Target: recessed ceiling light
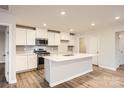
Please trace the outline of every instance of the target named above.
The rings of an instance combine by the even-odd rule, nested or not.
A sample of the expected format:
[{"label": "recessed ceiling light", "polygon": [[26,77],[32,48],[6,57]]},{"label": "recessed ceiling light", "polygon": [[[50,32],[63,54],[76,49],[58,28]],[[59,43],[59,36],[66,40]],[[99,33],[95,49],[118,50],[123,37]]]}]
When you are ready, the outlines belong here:
[{"label": "recessed ceiling light", "polygon": [[61,11],[60,14],[62,15],[66,15],[66,12],[65,11]]},{"label": "recessed ceiling light", "polygon": [[119,35],[119,38],[122,38],[122,35]]},{"label": "recessed ceiling light", "polygon": [[116,20],[120,19],[120,16],[116,16],[115,19]]},{"label": "recessed ceiling light", "polygon": [[95,26],[95,23],[91,23],[91,26]]},{"label": "recessed ceiling light", "polygon": [[69,30],[70,32],[74,31],[71,27]]},{"label": "recessed ceiling light", "polygon": [[44,23],[43,25],[45,28],[47,24]]}]

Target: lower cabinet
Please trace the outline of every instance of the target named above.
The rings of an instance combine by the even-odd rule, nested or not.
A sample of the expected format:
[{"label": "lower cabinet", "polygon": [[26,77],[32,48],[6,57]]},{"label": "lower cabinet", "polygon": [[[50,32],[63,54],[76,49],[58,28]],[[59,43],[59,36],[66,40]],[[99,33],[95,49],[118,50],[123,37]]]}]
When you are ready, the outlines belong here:
[{"label": "lower cabinet", "polygon": [[37,56],[35,55],[28,55],[28,69],[38,68],[37,67]]},{"label": "lower cabinet", "polygon": [[26,55],[16,55],[16,71],[19,72],[20,72],[32,69],[37,68],[37,56],[33,54],[28,54]]},{"label": "lower cabinet", "polygon": [[27,69],[28,67],[27,60],[27,56],[25,55],[17,55],[16,58],[16,71],[23,71]]}]

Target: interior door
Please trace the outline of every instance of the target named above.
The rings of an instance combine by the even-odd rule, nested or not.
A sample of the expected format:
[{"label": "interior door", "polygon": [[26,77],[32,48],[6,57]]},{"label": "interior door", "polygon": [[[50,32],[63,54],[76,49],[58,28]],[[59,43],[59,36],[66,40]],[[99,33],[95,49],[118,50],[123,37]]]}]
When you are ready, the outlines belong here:
[{"label": "interior door", "polygon": [[90,37],[89,42],[89,52],[90,54],[94,54],[97,55],[93,57],[92,64],[97,65],[98,65],[98,55],[99,47],[98,49],[99,43],[98,37]]},{"label": "interior door", "polygon": [[8,73],[9,69],[9,27],[7,27],[5,33],[5,76],[7,81],[10,81],[8,80],[9,78],[9,71]]},{"label": "interior door", "polygon": [[120,65],[123,64],[124,64],[124,32],[120,34],[119,37],[119,57]]}]

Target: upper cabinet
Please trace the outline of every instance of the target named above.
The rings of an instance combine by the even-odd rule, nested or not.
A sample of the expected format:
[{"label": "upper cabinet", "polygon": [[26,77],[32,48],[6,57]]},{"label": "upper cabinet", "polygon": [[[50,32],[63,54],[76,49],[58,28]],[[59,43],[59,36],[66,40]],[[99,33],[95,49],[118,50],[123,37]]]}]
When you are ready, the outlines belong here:
[{"label": "upper cabinet", "polygon": [[61,32],[61,40],[69,40],[70,38],[70,34],[67,32]]},{"label": "upper cabinet", "polygon": [[16,28],[16,45],[35,45],[35,33],[36,31],[35,30],[31,30],[19,28]]},{"label": "upper cabinet", "polygon": [[48,39],[48,36],[47,29],[36,28],[36,38]]},{"label": "upper cabinet", "polygon": [[27,30],[27,45],[35,45],[35,32],[37,31],[33,30]]},{"label": "upper cabinet", "polygon": [[54,39],[55,37],[54,44],[55,45],[59,46],[60,44],[60,33],[55,33],[54,36],[55,34]]},{"label": "upper cabinet", "polygon": [[24,29],[16,28],[16,45],[26,45],[26,41],[27,43],[26,38],[27,38],[26,34],[26,30]]},{"label": "upper cabinet", "polygon": [[54,36],[54,32],[48,32],[48,46],[54,46],[54,42],[55,38]]},{"label": "upper cabinet", "polygon": [[69,46],[75,46],[76,42],[76,39],[75,35],[72,35],[70,34]]},{"label": "upper cabinet", "polygon": [[59,46],[60,44],[60,33],[54,32],[49,31],[48,34],[48,46]]}]

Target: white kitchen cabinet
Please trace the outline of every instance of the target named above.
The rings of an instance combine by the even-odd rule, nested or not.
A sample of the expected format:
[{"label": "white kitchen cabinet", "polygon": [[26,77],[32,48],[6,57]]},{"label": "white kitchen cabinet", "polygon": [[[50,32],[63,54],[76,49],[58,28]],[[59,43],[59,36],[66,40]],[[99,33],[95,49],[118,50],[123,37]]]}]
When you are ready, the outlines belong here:
[{"label": "white kitchen cabinet", "polygon": [[70,35],[69,46],[75,46],[76,42],[76,39],[75,35]]},{"label": "white kitchen cabinet", "polygon": [[48,36],[47,29],[37,28],[36,31],[36,38],[48,39]]},{"label": "white kitchen cabinet", "polygon": [[48,46],[59,46],[60,44],[60,33],[52,32],[48,32]]},{"label": "white kitchen cabinet", "polygon": [[27,33],[27,45],[35,45],[35,32],[37,31],[33,30],[28,30],[26,31]]},{"label": "white kitchen cabinet", "polygon": [[35,45],[35,35],[36,31],[35,30],[31,30],[19,28],[16,28],[16,45]]},{"label": "white kitchen cabinet", "polygon": [[67,32],[61,32],[61,40],[69,40],[70,38],[70,34]]},{"label": "white kitchen cabinet", "polygon": [[26,38],[27,38],[26,34],[26,30],[24,29],[16,28],[16,45],[26,45]]},{"label": "white kitchen cabinet", "polygon": [[27,60],[27,56],[25,55],[16,55],[16,71],[22,71],[27,70],[28,66]]},{"label": "white kitchen cabinet", "polygon": [[54,39],[54,45],[55,45],[59,46],[60,44],[60,33],[55,33],[54,36],[55,34]]},{"label": "white kitchen cabinet", "polygon": [[48,32],[48,46],[54,46],[54,32]]},{"label": "white kitchen cabinet", "polygon": [[32,69],[37,68],[37,55],[35,54],[22,54],[18,55],[17,53],[16,58],[16,71],[19,72],[26,71]]},{"label": "white kitchen cabinet", "polygon": [[37,55],[30,54],[29,56],[28,54],[28,69],[32,69],[37,68]]}]

